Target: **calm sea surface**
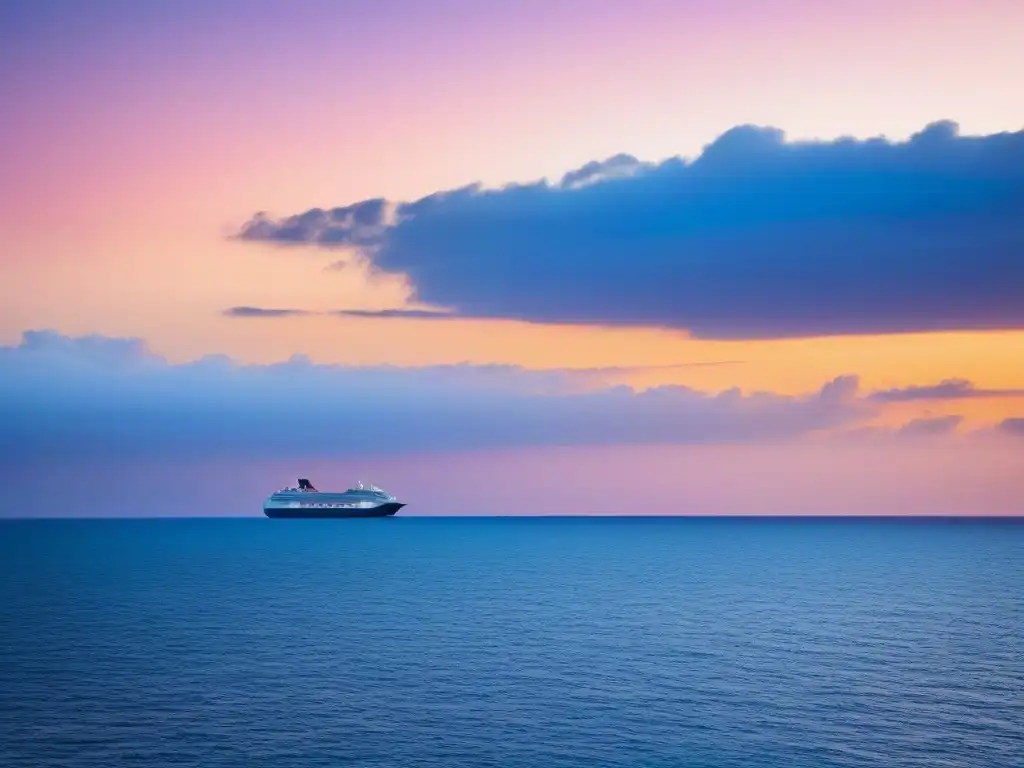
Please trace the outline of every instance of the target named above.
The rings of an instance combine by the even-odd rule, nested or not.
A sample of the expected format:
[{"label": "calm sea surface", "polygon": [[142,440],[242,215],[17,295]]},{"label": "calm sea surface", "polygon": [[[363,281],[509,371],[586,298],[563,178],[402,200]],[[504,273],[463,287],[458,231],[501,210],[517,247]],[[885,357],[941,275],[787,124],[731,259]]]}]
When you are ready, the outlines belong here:
[{"label": "calm sea surface", "polygon": [[1024,522],[641,519],[419,519],[400,517],[382,520],[296,521],[270,520],[29,521],[0,523],[0,766],[407,766],[535,768],[579,766],[806,767],[854,766],[1024,766]]}]

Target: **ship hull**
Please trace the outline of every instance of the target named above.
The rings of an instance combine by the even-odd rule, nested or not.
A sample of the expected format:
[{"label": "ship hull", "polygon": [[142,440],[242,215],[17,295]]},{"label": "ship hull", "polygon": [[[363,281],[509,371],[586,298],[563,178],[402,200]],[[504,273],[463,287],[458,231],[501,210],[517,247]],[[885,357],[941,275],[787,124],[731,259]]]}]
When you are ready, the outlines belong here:
[{"label": "ship hull", "polygon": [[391,502],[368,508],[312,507],[264,507],[264,514],[270,518],[293,518],[310,519],[323,518],[327,519],[344,518],[373,518],[394,516],[405,504],[397,502]]}]

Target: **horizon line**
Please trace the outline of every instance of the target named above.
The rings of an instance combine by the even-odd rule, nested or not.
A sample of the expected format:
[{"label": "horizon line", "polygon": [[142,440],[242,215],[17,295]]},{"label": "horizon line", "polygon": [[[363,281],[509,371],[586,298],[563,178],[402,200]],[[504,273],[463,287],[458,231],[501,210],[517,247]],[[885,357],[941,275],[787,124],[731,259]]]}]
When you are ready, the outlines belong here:
[{"label": "horizon line", "polygon": [[[891,514],[764,514],[748,513],[712,514],[649,514],[641,515],[589,513],[583,514],[484,514],[468,515],[446,514],[396,515],[383,518],[323,518],[321,522],[328,520],[524,520],[548,519],[581,520],[591,519],[614,520],[777,520],[849,521],[854,520],[903,521],[908,520],[925,521],[929,520],[976,521],[1024,521],[1024,511],[1007,514],[967,514],[963,513]],[[127,515],[91,516],[22,516],[0,517],[0,523],[33,521],[106,521],[129,520],[137,521],[158,520],[243,520],[272,519],[260,514],[240,515],[163,515],[149,516]],[[300,518],[304,520],[316,520],[316,518]]]}]

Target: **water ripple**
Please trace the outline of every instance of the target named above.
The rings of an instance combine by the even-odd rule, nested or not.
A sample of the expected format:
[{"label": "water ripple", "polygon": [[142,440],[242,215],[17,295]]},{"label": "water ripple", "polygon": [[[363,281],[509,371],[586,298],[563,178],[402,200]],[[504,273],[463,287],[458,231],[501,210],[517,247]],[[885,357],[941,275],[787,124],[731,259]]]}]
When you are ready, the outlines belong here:
[{"label": "water ripple", "polygon": [[398,518],[384,521],[44,521],[0,524],[0,766],[176,766],[545,767],[618,766],[719,768],[1024,767],[1024,524],[1010,522],[942,523],[873,521],[601,520],[430,520]]}]

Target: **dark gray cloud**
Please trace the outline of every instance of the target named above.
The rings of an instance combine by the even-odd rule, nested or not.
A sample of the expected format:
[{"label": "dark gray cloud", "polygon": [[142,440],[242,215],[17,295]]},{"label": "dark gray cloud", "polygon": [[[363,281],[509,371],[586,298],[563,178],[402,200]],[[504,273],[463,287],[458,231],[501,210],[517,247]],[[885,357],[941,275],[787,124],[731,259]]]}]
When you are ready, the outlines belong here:
[{"label": "dark gray cloud", "polygon": [[326,210],[317,208],[277,221],[270,220],[264,213],[257,213],[242,229],[238,236],[241,240],[270,241],[287,244],[317,243],[324,246],[370,246],[381,238],[386,226],[387,202],[382,199],[372,199],[351,205]]},{"label": "dark gray cloud", "polygon": [[724,133],[691,163],[678,158],[646,165],[627,155],[589,164],[553,184],[545,182],[486,190],[475,184],[398,206],[391,223],[383,213],[356,218],[353,209],[385,210],[381,200],[348,206],[340,224],[329,210],[316,209],[280,220],[257,216],[242,229],[243,238],[270,242],[360,246],[377,270],[408,275],[418,303],[447,308],[462,316],[508,318],[540,322],[656,326],[686,329],[703,338],[760,338],[865,333],[1024,327],[1024,132],[962,137],[953,123],[939,121],[904,142],[844,139],[824,142],[787,142],[778,129],[741,126]]},{"label": "dark gray cloud", "polygon": [[19,346],[0,348],[0,457],[190,455],[329,455],[541,445],[747,442],[786,439],[857,422],[878,410],[858,395],[857,377],[841,377],[802,397],[729,390],[715,395],[676,385],[638,392],[623,386],[597,386],[610,371],[531,371],[512,366],[451,365],[416,368],[316,365],[300,355],[275,365],[240,365],[223,356],[209,356],[188,364],[173,364],[149,352],[139,339],[69,338],[53,332],[28,332]]},{"label": "dark gray cloud", "polygon": [[327,311],[316,311],[288,308],[266,308],[251,306],[238,306],[223,310],[223,315],[236,318],[282,318],[315,315],[330,315],[340,317],[346,317],[380,319],[458,319],[459,316],[446,311],[408,308],[395,308],[371,310],[367,309],[343,309]]},{"label": "dark gray cloud", "polygon": [[870,399],[881,402],[906,402],[930,400],[977,399],[1015,397],[1024,397],[1024,389],[978,389],[969,379],[945,379],[936,385],[915,386],[878,391],[870,395]]},{"label": "dark gray cloud", "polygon": [[224,310],[223,314],[230,317],[253,318],[275,318],[301,316],[310,314],[310,312],[305,310],[288,308],[265,308],[249,306],[237,306]]},{"label": "dark gray cloud", "polygon": [[[958,432],[958,428],[964,423],[964,417],[958,414],[944,414],[915,418],[898,425],[886,426],[858,426],[835,433],[835,436],[854,443],[866,443],[880,446],[897,444],[907,441],[918,444],[925,439],[959,435],[965,439],[983,438],[993,432],[991,427],[972,428]],[[973,442],[976,446],[981,443]]]},{"label": "dark gray cloud", "polygon": [[362,318],[391,319],[458,319],[458,316],[446,311],[421,309],[395,308],[393,309],[367,310],[361,309],[347,309],[337,310],[332,313],[337,316]]}]

